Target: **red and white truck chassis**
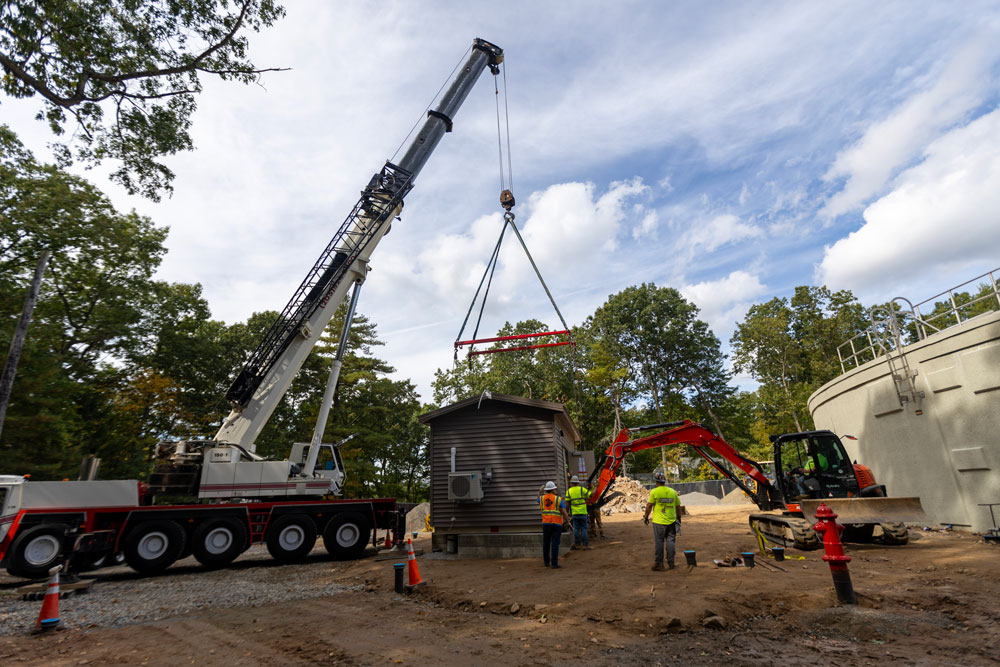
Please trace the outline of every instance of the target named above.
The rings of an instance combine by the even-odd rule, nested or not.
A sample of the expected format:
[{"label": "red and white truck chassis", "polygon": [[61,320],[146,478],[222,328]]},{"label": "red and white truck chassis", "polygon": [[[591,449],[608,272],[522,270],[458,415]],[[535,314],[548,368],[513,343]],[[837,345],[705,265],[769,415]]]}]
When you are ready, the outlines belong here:
[{"label": "red and white truck chassis", "polygon": [[404,515],[394,499],[333,500],[275,500],[264,502],[231,502],[207,504],[150,505],[143,484],[134,480],[39,482],[8,475],[0,476],[0,562],[11,575],[28,578],[45,577],[49,569],[73,553],[73,570],[84,571],[112,563],[116,554],[122,554],[126,563],[142,574],[157,574],[179,559],[192,554],[203,565],[222,568],[254,544],[265,544],[272,557],[283,563],[303,559],[313,548],[318,535],[322,535],[325,548],[334,559],[349,559],[361,556],[378,529],[395,532],[393,541],[402,536]]}]

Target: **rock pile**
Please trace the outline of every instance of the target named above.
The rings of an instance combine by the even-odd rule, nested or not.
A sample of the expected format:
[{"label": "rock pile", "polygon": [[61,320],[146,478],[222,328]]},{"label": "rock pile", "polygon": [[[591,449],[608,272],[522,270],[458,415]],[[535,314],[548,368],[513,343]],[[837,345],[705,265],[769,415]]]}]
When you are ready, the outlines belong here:
[{"label": "rock pile", "polygon": [[618,475],[607,496],[608,500],[602,507],[602,512],[606,515],[621,513],[643,513],[650,492],[638,481],[623,475]]}]

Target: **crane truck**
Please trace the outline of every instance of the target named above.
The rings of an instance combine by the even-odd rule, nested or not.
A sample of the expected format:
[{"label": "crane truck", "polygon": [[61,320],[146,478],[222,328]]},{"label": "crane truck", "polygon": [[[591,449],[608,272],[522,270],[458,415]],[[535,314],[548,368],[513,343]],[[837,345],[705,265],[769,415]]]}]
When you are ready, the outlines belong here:
[{"label": "crane truck", "polygon": [[[909,540],[905,522],[927,521],[918,497],[888,497],[885,486],[878,484],[869,467],[851,462],[841,440],[832,431],[820,430],[771,436],[774,457],[773,480],[759,463],[745,456],[710,430],[695,422],[684,420],[622,429],[605,451],[602,465],[596,468],[588,480],[593,487],[587,504],[600,506],[607,499],[607,495],[627,454],[653,448],[685,444],[749,496],[763,513],[749,515],[750,528],[775,544],[807,550],[818,548],[822,542],[813,530],[811,518],[821,501],[831,507],[845,526],[844,540],[864,542],[876,539],[886,544],[903,545]],[[633,434],[656,429],[655,434],[633,439]]]},{"label": "crane truck", "polygon": [[[389,161],[369,181],[360,198],[234,380],[226,396],[233,408],[214,438],[160,442],[155,449],[156,463],[147,483],[131,480],[42,482],[15,475],[0,475],[0,563],[11,575],[36,579],[70,556],[78,570],[99,567],[120,554],[138,573],[155,574],[190,553],[206,566],[225,566],[252,545],[263,543],[277,561],[293,561],[309,553],[321,534],[327,551],[335,558],[360,557],[377,528],[403,535],[401,512],[393,498],[351,500],[339,498],[345,477],[338,445],[324,444],[321,439],[341,367],[351,323],[373,251],[402,211],[403,200],[443,135],[452,130],[454,116],[485,69],[498,76],[503,49],[477,37],[462,65],[397,164]],[[272,460],[258,455],[253,444],[338,308],[353,287],[348,309],[311,442],[293,444],[288,460]]]}]

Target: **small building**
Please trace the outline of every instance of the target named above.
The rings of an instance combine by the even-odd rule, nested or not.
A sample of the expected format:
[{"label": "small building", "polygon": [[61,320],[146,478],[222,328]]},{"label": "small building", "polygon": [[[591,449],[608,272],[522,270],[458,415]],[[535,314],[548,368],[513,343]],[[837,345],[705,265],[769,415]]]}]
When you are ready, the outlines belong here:
[{"label": "small building", "polygon": [[464,400],[420,416],[418,421],[430,426],[430,515],[434,529],[433,548],[472,557],[504,557],[533,556],[540,554],[541,520],[537,500],[538,491],[547,480],[555,481],[561,496],[567,491],[567,474],[577,474],[585,457],[577,449],[581,436],[561,403],[484,392],[481,396]]}]

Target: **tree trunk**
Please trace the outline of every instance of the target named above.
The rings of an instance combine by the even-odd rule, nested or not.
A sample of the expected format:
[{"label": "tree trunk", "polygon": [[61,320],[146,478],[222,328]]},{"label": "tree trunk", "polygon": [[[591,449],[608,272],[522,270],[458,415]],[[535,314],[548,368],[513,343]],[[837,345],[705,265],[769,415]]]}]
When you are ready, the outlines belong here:
[{"label": "tree trunk", "polygon": [[27,332],[38,296],[45,269],[50,257],[50,251],[45,250],[39,259],[33,279],[27,296],[25,300],[21,316],[13,334],[10,348],[3,372],[0,376],[0,432],[1,434],[4,421],[17,367],[26,337]]},{"label": "tree trunk", "polygon": [[[664,423],[664,419],[660,402],[659,392],[655,382],[647,374],[647,380],[654,403],[658,423]],[[666,448],[661,448],[661,461],[663,468],[665,476],[668,470],[668,460]]]}]

